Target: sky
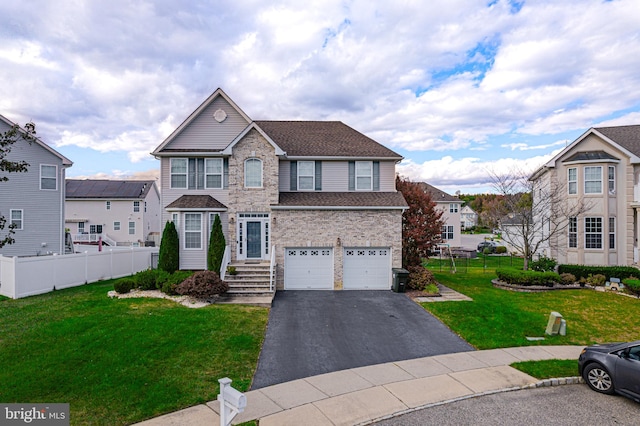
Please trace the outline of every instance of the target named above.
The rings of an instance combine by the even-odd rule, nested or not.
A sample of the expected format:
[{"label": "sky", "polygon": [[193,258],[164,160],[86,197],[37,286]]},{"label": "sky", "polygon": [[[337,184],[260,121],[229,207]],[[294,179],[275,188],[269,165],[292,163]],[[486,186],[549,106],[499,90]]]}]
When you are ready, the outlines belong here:
[{"label": "sky", "polygon": [[539,0],[533,1],[477,0],[304,0],[277,1],[259,0],[148,0],[26,0],[0,2],[0,114],[19,124],[34,121],[39,137],[75,163],[66,173],[69,178],[154,178],[159,176],[159,162],[149,154],[217,88],[222,88],[253,120],[339,120],[404,156],[396,171],[414,181],[425,181],[452,194],[492,192],[492,175],[520,170],[533,171],[591,127],[640,123],[640,0]]}]

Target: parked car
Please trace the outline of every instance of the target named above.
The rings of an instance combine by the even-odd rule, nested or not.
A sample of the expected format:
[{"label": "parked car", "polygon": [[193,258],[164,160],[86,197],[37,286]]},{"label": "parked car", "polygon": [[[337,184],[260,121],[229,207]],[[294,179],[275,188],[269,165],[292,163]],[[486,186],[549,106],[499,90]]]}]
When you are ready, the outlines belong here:
[{"label": "parked car", "polygon": [[583,349],[579,357],[578,363],[579,373],[592,390],[606,394],[619,393],[640,403],[640,340],[627,343],[616,343],[590,346]]},{"label": "parked car", "polygon": [[485,241],[483,241],[478,244],[477,249],[478,252],[483,252],[485,248],[489,248],[490,252],[491,253],[495,253],[498,246],[500,246],[497,242],[489,240]]}]

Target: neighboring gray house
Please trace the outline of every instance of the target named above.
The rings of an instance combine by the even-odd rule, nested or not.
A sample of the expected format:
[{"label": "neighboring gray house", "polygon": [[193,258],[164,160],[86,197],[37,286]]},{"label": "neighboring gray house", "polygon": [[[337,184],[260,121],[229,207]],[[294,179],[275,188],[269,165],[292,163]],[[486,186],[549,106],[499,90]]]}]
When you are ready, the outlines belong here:
[{"label": "neighboring gray house", "polygon": [[[31,144],[20,138],[11,148],[11,152],[5,158],[9,161],[26,161],[29,165],[27,173],[2,173],[0,177],[8,177],[8,181],[0,182],[0,215],[5,217],[9,223],[16,223],[17,227],[13,236],[15,242],[0,249],[0,256],[29,256],[65,253],[64,242],[65,237],[64,228],[65,170],[74,163],[37,138]],[[0,132],[5,133],[15,124],[0,114]],[[0,232],[5,236],[6,228]]]},{"label": "neighboring gray house", "polygon": [[161,217],[160,194],[154,180],[124,180],[66,179],[66,227],[70,230],[74,242],[97,242],[99,237],[105,242],[111,245],[144,245],[146,241],[153,241],[159,243],[159,235],[161,231]]},{"label": "neighboring gray house", "polygon": [[163,224],[170,220],[176,224],[180,240],[180,269],[205,269],[208,239],[215,214],[220,216],[233,264],[277,263],[277,287],[287,289],[389,289],[391,285],[391,268],[402,265],[402,212],[408,205],[395,187],[395,166],[403,157],[340,122],[298,121],[253,121],[219,88],[171,134],[152,154],[161,160]]}]

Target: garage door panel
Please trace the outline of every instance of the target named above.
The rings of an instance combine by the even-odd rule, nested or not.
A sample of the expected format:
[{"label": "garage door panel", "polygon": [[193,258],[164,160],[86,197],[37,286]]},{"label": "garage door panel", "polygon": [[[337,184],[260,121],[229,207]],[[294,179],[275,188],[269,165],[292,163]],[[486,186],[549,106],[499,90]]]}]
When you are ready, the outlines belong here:
[{"label": "garage door panel", "polygon": [[299,289],[320,290],[333,289],[333,250],[330,248],[285,248],[285,289]]},{"label": "garage door panel", "polygon": [[391,252],[390,248],[384,248],[357,247],[353,248],[346,248],[344,252],[344,289],[389,289],[391,277]]}]

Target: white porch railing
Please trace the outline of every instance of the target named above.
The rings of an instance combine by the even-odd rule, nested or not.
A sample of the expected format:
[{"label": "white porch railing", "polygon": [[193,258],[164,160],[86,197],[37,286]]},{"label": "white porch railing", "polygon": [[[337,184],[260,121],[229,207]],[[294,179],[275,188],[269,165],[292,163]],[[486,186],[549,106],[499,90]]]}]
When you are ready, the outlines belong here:
[{"label": "white porch railing", "polygon": [[229,245],[226,245],[222,261],[220,268],[219,275],[221,280],[224,280],[226,275],[227,267],[230,263],[231,262],[230,247]]},{"label": "white porch railing", "polygon": [[99,241],[100,237],[104,243],[114,247],[117,245],[116,241],[111,238],[106,234],[102,233],[102,234],[93,233],[95,234],[74,234],[72,238],[74,243],[96,243]]},{"label": "white porch railing", "polygon": [[275,261],[276,245],[272,245],[271,248],[270,271],[269,269],[270,283],[270,292],[273,292],[275,289],[275,279],[276,265]]}]

